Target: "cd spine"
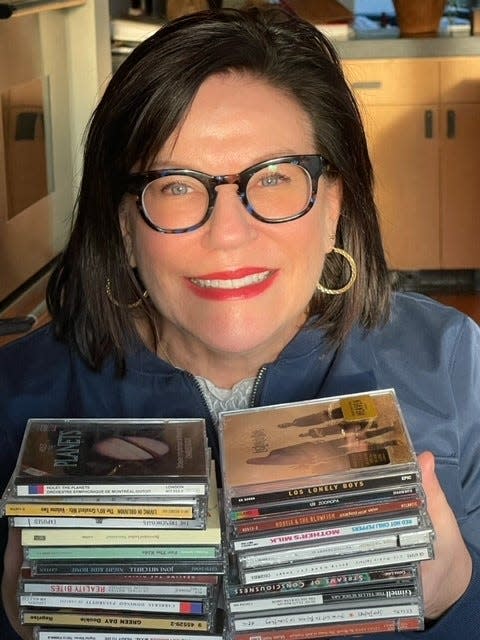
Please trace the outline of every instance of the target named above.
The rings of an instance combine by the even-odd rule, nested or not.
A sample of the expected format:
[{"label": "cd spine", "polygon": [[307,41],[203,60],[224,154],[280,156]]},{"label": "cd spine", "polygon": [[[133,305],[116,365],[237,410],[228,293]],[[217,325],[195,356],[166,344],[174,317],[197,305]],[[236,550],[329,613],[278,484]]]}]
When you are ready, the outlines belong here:
[{"label": "cd spine", "polygon": [[306,577],[314,575],[373,568],[381,566],[385,567],[405,563],[416,562],[433,558],[433,552],[432,545],[424,546],[355,556],[341,557],[309,563],[298,563],[261,570],[256,569],[240,571],[242,581],[246,584],[273,582],[281,580]]},{"label": "cd spine", "polygon": [[414,512],[423,506],[423,498],[411,498],[404,500],[396,500],[385,503],[380,503],[373,505],[353,507],[344,509],[329,511],[321,510],[295,516],[259,519],[245,523],[237,524],[233,523],[231,527],[232,535],[240,536],[264,531],[275,530],[283,530],[325,522],[364,518],[380,514],[392,514],[410,511]]},{"label": "cd spine", "polygon": [[308,498],[314,499],[348,492],[363,492],[376,489],[397,486],[417,485],[421,478],[416,470],[403,473],[395,473],[367,478],[361,480],[345,482],[339,481],[326,484],[313,484],[295,488],[243,495],[228,494],[227,489],[227,497],[232,509],[244,509],[253,505],[263,505],[285,501],[285,502],[304,500]]},{"label": "cd spine", "polygon": [[423,617],[395,618],[380,620],[304,626],[287,628],[278,628],[274,630],[259,630],[235,633],[231,629],[227,635],[227,640],[316,640],[320,638],[332,638],[342,636],[387,633],[402,631],[416,631],[424,629]]}]

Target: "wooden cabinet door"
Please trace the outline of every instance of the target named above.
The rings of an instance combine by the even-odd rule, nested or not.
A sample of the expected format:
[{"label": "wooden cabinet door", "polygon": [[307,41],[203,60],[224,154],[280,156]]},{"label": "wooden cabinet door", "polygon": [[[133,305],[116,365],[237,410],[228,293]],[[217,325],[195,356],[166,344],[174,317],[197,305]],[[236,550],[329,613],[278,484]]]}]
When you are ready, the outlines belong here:
[{"label": "wooden cabinet door", "polygon": [[479,104],[445,104],[441,109],[440,195],[441,219],[441,264],[444,269],[461,269],[480,268],[480,179],[478,166],[480,161],[480,101]]},{"label": "wooden cabinet door", "polygon": [[434,269],[480,269],[480,252],[478,248],[480,233],[480,179],[478,175],[480,140],[480,58],[420,59],[343,61],[345,74],[352,87],[361,107],[376,178],[376,196],[389,268],[401,270]]},{"label": "wooden cabinet door", "polygon": [[375,192],[385,249],[389,268],[399,270],[436,269],[440,267],[439,159],[438,109],[435,105],[425,106],[407,106],[369,105],[363,108],[365,127],[375,173]]},{"label": "wooden cabinet door", "polygon": [[428,59],[384,60],[343,61],[344,71],[361,108],[375,175],[375,192],[383,238],[389,267],[398,270],[438,269],[440,265],[439,151],[438,95],[439,91],[439,61]]},{"label": "wooden cabinet door", "polygon": [[457,57],[442,59],[439,64],[440,72],[440,102],[443,104],[461,103],[468,104],[480,104],[480,57]]}]

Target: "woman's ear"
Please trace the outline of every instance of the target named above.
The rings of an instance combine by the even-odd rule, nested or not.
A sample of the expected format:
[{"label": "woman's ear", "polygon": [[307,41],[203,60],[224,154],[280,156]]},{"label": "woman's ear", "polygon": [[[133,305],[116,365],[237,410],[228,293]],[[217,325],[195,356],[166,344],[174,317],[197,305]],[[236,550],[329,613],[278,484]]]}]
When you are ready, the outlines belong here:
[{"label": "woman's ear", "polygon": [[131,197],[125,195],[120,203],[119,210],[119,220],[123,241],[129,264],[132,268],[136,268],[136,262],[133,249],[134,243],[134,235],[133,226],[131,218],[131,208],[132,206]]}]

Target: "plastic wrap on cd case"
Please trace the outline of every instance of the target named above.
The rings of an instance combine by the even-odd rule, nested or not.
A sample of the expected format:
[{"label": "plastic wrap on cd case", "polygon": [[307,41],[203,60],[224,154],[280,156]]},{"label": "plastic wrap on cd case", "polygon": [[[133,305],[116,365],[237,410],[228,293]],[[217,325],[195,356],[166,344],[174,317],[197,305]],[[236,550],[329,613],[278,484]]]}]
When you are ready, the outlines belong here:
[{"label": "plastic wrap on cd case", "polygon": [[229,547],[231,551],[236,552],[248,551],[267,548],[271,551],[284,547],[295,546],[314,542],[321,544],[332,541],[357,538],[369,535],[394,531],[400,531],[405,532],[409,530],[413,532],[425,529],[431,530],[433,535],[433,526],[426,510],[421,510],[398,514],[387,514],[382,517],[374,517],[335,522],[305,527],[301,527],[256,533],[250,536],[231,537]]},{"label": "plastic wrap on cd case", "polygon": [[240,632],[236,632],[228,627],[226,631],[226,640],[316,640],[323,638],[346,637],[344,636],[384,633],[390,633],[404,631],[418,631],[424,629],[424,619],[420,616],[398,617],[340,623],[302,626],[271,629]]},{"label": "plastic wrap on cd case", "polygon": [[417,562],[434,558],[433,545],[429,544],[423,546],[400,549],[386,550],[350,556],[342,556],[326,559],[321,559],[311,562],[298,562],[263,568],[245,569],[239,568],[239,574],[241,582],[246,585],[304,578],[311,576],[383,567],[387,567],[404,563]]},{"label": "plastic wrap on cd case", "polygon": [[240,504],[259,504],[291,498],[295,490],[303,493],[323,487],[339,492],[344,488],[354,491],[369,486],[384,487],[391,475],[419,480],[419,471],[416,455],[394,389],[385,389],[376,391],[220,413],[219,427],[224,493],[227,512]]}]

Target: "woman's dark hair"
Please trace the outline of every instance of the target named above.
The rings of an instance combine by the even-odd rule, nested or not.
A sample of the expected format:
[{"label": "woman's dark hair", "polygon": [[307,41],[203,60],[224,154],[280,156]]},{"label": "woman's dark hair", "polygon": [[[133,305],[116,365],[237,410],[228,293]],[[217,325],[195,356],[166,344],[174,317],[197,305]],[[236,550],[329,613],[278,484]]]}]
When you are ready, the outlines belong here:
[{"label": "woman's dark hair", "polygon": [[[295,98],[311,117],[318,152],[328,159],[343,184],[343,200],[335,244],[353,255],[358,267],[357,281],[347,293],[337,296],[315,293],[308,312],[317,325],[324,328],[333,344],[340,344],[355,323],[370,329],[384,322],[389,312],[390,289],[373,196],[373,176],[359,111],[341,71],[341,67],[333,46],[314,26],[279,9],[253,9],[241,11],[229,9],[200,12],[172,21],[134,49],[113,76],[91,119],[85,147],[83,175],[76,208],[76,217],[70,239],[49,282],[47,299],[58,337],[72,342],[91,366],[98,370],[106,357],[113,355],[122,370],[125,351],[136,332],[136,318],[147,319],[156,337],[162,320],[146,298],[135,310],[126,305],[142,296],[142,285],[128,264],[119,221],[119,207],[125,192],[125,180],[133,166],[146,169],[185,115],[201,84],[212,74],[233,70],[251,73]],[[328,289],[343,286],[350,276],[348,263],[335,254],[328,254],[321,281]],[[106,294],[107,279],[113,296],[120,304],[112,304]]]}]

